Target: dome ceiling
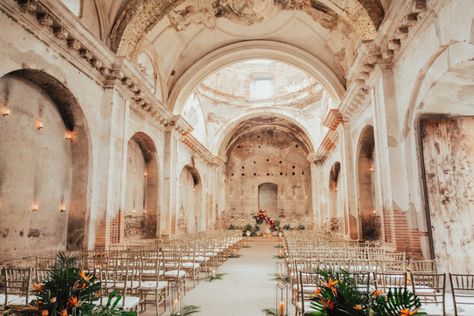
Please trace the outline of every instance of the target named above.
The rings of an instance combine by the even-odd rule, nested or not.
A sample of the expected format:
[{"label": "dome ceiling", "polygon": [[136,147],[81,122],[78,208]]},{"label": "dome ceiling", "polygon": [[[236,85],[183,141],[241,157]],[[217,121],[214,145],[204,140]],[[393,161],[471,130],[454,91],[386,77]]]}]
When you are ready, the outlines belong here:
[{"label": "dome ceiling", "polygon": [[[286,125],[284,132],[311,135],[311,139],[302,141],[307,149],[311,147],[311,143],[317,140],[321,131],[320,116],[323,109],[334,106],[333,102],[329,94],[315,78],[306,72],[290,64],[269,59],[251,59],[230,64],[221,68],[207,76],[201,83],[197,85],[189,96],[180,114],[194,127],[192,134],[213,152],[217,153],[220,149],[220,144],[214,140],[224,138],[236,131],[242,132],[256,128],[279,128]],[[293,121],[292,128],[288,128],[288,121]],[[248,122],[242,126],[241,122]],[[241,127],[235,129],[236,124]]]},{"label": "dome ceiling", "polygon": [[215,72],[202,82],[197,89],[198,93],[215,103],[223,103],[240,107],[273,106],[303,109],[320,101],[323,95],[323,86],[313,77],[304,71],[289,64],[268,59],[253,59],[245,61],[234,63]]}]

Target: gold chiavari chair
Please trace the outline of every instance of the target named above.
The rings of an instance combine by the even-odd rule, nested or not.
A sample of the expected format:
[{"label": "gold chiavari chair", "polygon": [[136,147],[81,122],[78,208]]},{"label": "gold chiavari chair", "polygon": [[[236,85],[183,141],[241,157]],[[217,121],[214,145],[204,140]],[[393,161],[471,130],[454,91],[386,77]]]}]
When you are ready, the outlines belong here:
[{"label": "gold chiavari chair", "polygon": [[161,269],[161,257],[159,251],[154,252],[150,251],[143,255],[140,261],[140,285],[139,289],[141,300],[142,310],[146,310],[146,305],[151,304],[155,305],[157,315],[160,315],[160,306],[163,305],[163,312],[166,312],[166,303],[169,291],[169,283],[163,279],[165,275]]},{"label": "gold chiavari chair", "polygon": [[446,315],[445,300],[446,278],[446,274],[445,274],[411,273],[411,280],[413,293],[419,297],[422,304],[422,311],[426,312],[430,315]]},{"label": "gold chiavari chair", "polygon": [[5,267],[3,269],[4,293],[0,295],[1,304],[7,307],[21,307],[25,306],[29,303],[32,298],[30,291],[31,287],[32,269],[30,268],[13,268]]},{"label": "gold chiavari chair", "polygon": [[455,316],[460,315],[474,315],[474,274],[454,274],[450,273],[449,276],[452,293],[453,302],[454,306],[454,310]]}]

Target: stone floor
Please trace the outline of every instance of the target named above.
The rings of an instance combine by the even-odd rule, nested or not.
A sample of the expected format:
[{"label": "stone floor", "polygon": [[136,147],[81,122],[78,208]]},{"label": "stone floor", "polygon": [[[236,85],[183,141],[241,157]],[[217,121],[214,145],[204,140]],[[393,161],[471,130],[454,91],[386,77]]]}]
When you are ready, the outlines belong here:
[{"label": "stone floor", "polygon": [[[219,269],[216,273],[226,273],[221,280],[216,280],[209,282],[203,279],[195,288],[188,291],[184,299],[184,305],[195,305],[200,307],[201,312],[195,315],[216,316],[234,316],[249,315],[256,316],[265,314],[262,310],[266,308],[275,308],[275,281],[271,280],[273,277],[272,273],[276,273],[276,260],[273,256],[278,253],[278,249],[274,248],[277,242],[270,240],[248,242],[249,248],[242,248],[240,251],[241,257],[228,259]],[[142,315],[154,315],[154,310],[150,309]]]}]

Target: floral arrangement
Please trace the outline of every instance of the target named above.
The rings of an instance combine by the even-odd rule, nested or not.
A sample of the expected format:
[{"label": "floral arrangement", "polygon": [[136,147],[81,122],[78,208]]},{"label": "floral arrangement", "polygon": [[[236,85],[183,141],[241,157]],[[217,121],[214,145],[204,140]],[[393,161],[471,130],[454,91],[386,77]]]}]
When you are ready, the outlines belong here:
[{"label": "floral arrangement", "polygon": [[311,306],[314,310],[305,315],[318,316],[351,315],[352,316],[403,316],[426,315],[426,313],[420,312],[421,304],[419,298],[412,293],[405,289],[399,288],[395,288],[386,293],[380,290],[375,290],[371,292],[363,291],[357,288],[356,280],[346,271],[342,270],[337,273],[326,271],[317,271],[323,277],[321,284],[312,295],[312,301]]},{"label": "floral arrangement", "polygon": [[105,306],[97,306],[96,303],[99,299],[101,295],[100,291],[101,285],[96,279],[94,274],[83,271],[79,269],[78,258],[73,256],[69,256],[63,253],[59,253],[55,264],[51,266],[46,279],[43,283],[37,283],[33,284],[33,292],[36,297],[27,308],[23,314],[28,314],[46,316],[64,316],[73,315],[96,316],[100,315],[105,316],[115,316],[136,315],[136,312],[128,312],[120,310],[116,307],[122,298],[115,290],[109,295]]},{"label": "floral arrangement", "polygon": [[269,228],[273,231],[277,230],[279,225],[279,221],[276,223],[267,215],[265,210],[260,209],[254,217],[256,220],[257,224],[261,224],[264,222],[271,226]]},{"label": "floral arrangement", "polygon": [[78,268],[78,259],[64,254],[60,253],[55,264],[53,265],[48,273],[47,280],[43,283],[33,284],[34,295],[38,298],[32,303],[37,307],[38,313],[43,316],[54,315],[61,315],[61,316],[81,314],[91,314],[95,306],[93,301],[98,299],[100,294],[100,283],[96,281],[95,275],[86,273]]}]

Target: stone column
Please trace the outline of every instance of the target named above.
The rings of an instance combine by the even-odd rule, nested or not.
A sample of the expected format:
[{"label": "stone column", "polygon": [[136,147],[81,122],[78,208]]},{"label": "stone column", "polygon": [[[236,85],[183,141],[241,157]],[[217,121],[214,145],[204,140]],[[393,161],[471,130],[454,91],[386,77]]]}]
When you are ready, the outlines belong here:
[{"label": "stone column", "polygon": [[344,198],[345,212],[347,212],[348,222],[348,230],[350,238],[354,240],[359,239],[359,219],[357,205],[357,192],[355,188],[356,179],[357,175],[354,166],[354,156],[351,135],[350,124],[343,122],[339,128],[340,135],[339,140],[341,144],[341,173],[345,176],[341,179],[344,189]]},{"label": "stone column", "polygon": [[177,166],[177,150],[179,138],[174,130],[169,130],[165,132],[164,150],[163,177],[162,193],[163,195],[162,204],[163,202],[161,221],[161,234],[167,236],[171,235],[175,229],[172,225],[173,215],[176,215],[176,203],[178,183]]},{"label": "stone column", "polygon": [[88,246],[89,249],[96,247],[102,248],[106,247],[112,242],[116,242],[120,241],[120,221],[121,181],[123,162],[123,158],[122,154],[123,150],[124,124],[126,120],[126,110],[128,106],[124,99],[115,87],[105,90],[100,108],[102,120],[100,135],[99,139],[92,145],[96,146],[96,154],[93,161],[93,165],[96,164],[97,168],[93,174],[92,182],[91,203],[91,213]]},{"label": "stone column", "polygon": [[[380,202],[382,211],[385,235],[384,235],[385,241],[396,244],[398,249],[405,250],[408,243],[407,236],[405,233],[408,229],[408,213],[409,205],[407,185],[404,185],[407,179],[406,168],[406,164],[401,157],[405,157],[404,148],[399,145],[401,136],[400,125],[400,121],[393,73],[391,69],[384,67],[377,68],[376,84],[372,93],[375,115],[374,120],[376,160],[377,173],[379,177],[380,185]],[[401,224],[405,227],[398,227],[396,223]],[[396,232],[404,232],[401,234]]]}]

